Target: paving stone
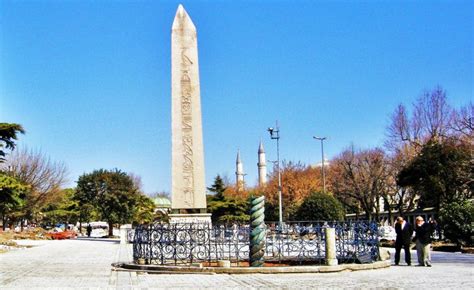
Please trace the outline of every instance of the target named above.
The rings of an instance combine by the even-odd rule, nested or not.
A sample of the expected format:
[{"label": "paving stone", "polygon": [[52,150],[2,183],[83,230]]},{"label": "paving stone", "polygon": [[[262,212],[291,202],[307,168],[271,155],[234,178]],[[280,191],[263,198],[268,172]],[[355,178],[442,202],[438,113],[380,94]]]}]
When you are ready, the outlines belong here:
[{"label": "paving stone", "polygon": [[[24,250],[13,251],[0,255],[0,289],[128,289],[241,289],[246,288],[277,289],[334,288],[429,289],[474,289],[474,254],[432,252],[433,267],[411,267],[403,265],[380,269],[355,271],[347,271],[336,273],[298,274],[239,274],[235,275],[223,274],[153,274],[118,271],[113,271],[111,263],[132,260],[131,245],[121,245],[116,241],[86,239],[49,241],[21,241],[22,244],[35,246]],[[412,251],[412,261],[416,261],[416,252]]]}]

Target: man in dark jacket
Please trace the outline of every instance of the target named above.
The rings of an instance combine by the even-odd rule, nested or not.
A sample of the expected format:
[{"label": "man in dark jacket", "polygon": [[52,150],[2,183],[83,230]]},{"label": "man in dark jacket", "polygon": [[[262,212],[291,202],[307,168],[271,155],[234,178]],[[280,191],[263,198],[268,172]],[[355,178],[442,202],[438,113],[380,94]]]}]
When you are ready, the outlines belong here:
[{"label": "man in dark jacket", "polygon": [[91,236],[92,228],[92,227],[89,223],[86,230],[87,232],[87,236],[90,237]]},{"label": "man in dark jacket", "polygon": [[412,225],[405,221],[402,217],[398,217],[395,226],[396,235],[395,250],[396,248],[395,257],[395,265],[399,265],[400,259],[401,249],[404,248],[405,257],[405,261],[409,267],[411,265],[410,244],[412,235],[413,233],[413,229]]},{"label": "man in dark jacket", "polygon": [[416,219],[416,224],[415,228],[416,236],[415,235],[417,253],[419,266],[426,266],[431,267],[431,257],[430,253],[431,241],[431,234],[433,233],[436,223],[436,222],[431,220],[426,223],[422,217],[418,216]]}]

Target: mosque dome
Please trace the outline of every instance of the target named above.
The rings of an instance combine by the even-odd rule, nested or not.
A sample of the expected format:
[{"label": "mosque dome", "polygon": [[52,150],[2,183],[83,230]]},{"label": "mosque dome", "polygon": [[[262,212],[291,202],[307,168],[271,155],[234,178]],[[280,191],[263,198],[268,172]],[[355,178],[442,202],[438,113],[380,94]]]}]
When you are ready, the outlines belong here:
[{"label": "mosque dome", "polygon": [[154,197],[153,201],[156,207],[159,208],[171,208],[171,202],[168,198],[160,196],[155,198]]}]

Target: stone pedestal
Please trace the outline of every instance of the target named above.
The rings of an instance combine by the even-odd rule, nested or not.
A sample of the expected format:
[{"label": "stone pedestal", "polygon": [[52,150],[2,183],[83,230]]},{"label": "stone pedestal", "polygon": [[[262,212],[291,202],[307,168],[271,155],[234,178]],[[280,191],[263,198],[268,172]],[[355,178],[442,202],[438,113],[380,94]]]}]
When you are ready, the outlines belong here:
[{"label": "stone pedestal", "polygon": [[218,267],[229,268],[231,267],[231,262],[228,260],[219,260],[218,263]]},{"label": "stone pedestal", "polygon": [[206,224],[204,223],[211,225],[212,223],[211,218],[211,214],[209,213],[188,213],[184,214],[170,214],[168,215],[170,220],[169,219],[170,224],[174,224],[178,223],[185,224],[195,223],[202,224]]},{"label": "stone pedestal", "polygon": [[325,233],[326,243],[325,248],[326,252],[326,256],[325,261],[326,261],[326,265],[330,266],[334,266],[338,265],[338,262],[336,254],[336,242],[335,229],[333,228],[325,228]]}]

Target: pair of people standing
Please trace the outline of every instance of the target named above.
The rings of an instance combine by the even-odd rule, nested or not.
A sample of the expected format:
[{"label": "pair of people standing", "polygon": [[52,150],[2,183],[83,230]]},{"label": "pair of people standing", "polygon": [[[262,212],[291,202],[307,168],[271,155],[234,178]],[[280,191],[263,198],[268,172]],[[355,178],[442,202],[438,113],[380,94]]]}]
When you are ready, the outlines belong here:
[{"label": "pair of people standing", "polygon": [[396,222],[395,229],[397,235],[395,245],[396,252],[395,253],[395,265],[399,265],[400,259],[401,249],[404,248],[405,257],[405,261],[409,266],[411,265],[410,244],[412,240],[413,230],[416,234],[413,240],[416,242],[417,255],[418,259],[418,265],[431,267],[431,257],[430,253],[431,241],[431,235],[434,230],[435,222],[432,221],[425,223],[422,217],[418,216],[416,219],[416,224],[415,228],[401,217],[398,217]]}]

